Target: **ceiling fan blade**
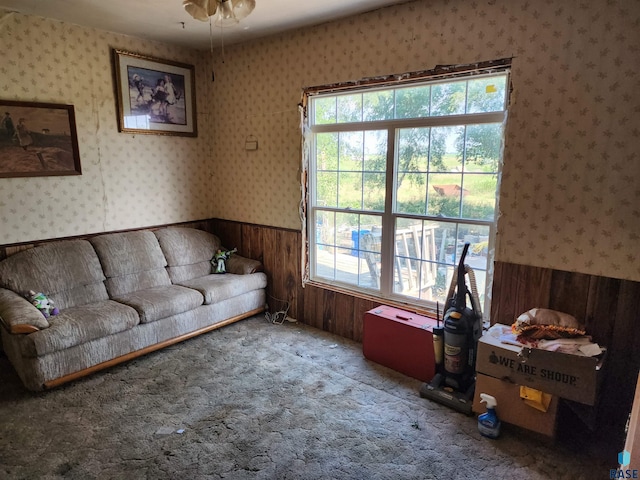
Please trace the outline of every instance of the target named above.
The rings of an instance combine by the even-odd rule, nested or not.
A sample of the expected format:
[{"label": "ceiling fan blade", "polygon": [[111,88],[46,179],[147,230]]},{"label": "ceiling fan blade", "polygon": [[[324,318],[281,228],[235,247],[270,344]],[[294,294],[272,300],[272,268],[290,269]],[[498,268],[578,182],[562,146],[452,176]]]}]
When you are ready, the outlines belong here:
[{"label": "ceiling fan blade", "polygon": [[236,16],[234,9],[234,2],[231,0],[220,0],[219,11],[215,24],[219,26],[225,27],[229,27],[234,25],[238,23],[238,19]]},{"label": "ceiling fan blade", "polygon": [[193,18],[204,22],[209,20],[209,16],[215,15],[217,8],[218,4],[218,0],[183,0],[183,7]]},{"label": "ceiling fan blade", "polygon": [[250,14],[254,9],[256,5],[255,0],[233,0],[234,13],[237,19],[240,20],[244,18]]}]

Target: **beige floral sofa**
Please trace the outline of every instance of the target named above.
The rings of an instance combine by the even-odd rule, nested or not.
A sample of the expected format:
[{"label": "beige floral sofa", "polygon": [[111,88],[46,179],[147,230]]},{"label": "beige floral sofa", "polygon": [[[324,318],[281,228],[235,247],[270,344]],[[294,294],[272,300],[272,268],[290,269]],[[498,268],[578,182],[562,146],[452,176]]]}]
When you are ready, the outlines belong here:
[{"label": "beige floral sofa", "polygon": [[[234,255],[226,261],[227,274],[212,274],[211,257],[221,246],[219,237],[198,229],[172,227],[160,229],[98,235],[87,240],[73,239],[47,243],[15,254],[0,262],[0,332],[4,351],[26,387],[35,391],[50,388],[261,312],[265,309],[267,280],[259,262]],[[59,309],[60,313],[47,319],[24,296],[30,290],[46,293]]]}]

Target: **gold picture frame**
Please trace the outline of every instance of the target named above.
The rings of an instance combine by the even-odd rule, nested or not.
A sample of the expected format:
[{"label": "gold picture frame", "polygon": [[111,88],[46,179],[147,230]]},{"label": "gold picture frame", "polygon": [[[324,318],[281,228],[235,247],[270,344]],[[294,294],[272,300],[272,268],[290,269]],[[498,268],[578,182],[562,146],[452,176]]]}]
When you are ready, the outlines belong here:
[{"label": "gold picture frame", "polygon": [[113,49],[113,56],[118,108],[118,127],[120,132],[131,133],[186,136],[197,137],[197,128],[195,92],[195,70],[193,65],[170,61],[116,49]]}]

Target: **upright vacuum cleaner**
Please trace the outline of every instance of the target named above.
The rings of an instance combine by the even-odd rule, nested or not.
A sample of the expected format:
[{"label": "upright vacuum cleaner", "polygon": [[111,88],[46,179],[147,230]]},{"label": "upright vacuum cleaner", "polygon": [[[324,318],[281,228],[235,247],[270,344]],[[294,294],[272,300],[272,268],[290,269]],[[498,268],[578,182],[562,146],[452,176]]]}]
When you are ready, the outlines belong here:
[{"label": "upright vacuum cleaner", "polygon": [[[421,397],[436,401],[468,415],[472,415],[472,407],[475,384],[475,367],[477,347],[477,343],[482,333],[482,314],[480,308],[474,272],[464,261],[470,244],[466,242],[459,263],[454,275],[444,308],[444,341],[433,345],[443,344],[444,362],[438,366],[438,371],[431,382],[423,384],[420,390]],[[472,289],[467,288],[466,279],[467,274]],[[467,296],[472,307],[467,307]],[[440,358],[437,351],[435,357]]]}]

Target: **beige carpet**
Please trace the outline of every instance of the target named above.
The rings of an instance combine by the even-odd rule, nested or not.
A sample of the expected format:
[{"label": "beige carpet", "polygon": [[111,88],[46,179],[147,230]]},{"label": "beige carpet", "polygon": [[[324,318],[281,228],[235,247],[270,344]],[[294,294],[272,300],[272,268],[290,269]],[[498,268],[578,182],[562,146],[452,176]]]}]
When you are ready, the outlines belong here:
[{"label": "beige carpet", "polygon": [[4,356],[0,360],[0,479],[70,478],[75,479],[407,479],[577,479],[608,478],[610,465],[576,446],[544,442],[517,429],[505,429],[500,439],[493,441],[478,435],[476,420],[419,397],[420,383],[364,359],[359,344],[298,324],[271,325],[262,316],[251,318],[46,393],[33,394],[24,390]]}]

